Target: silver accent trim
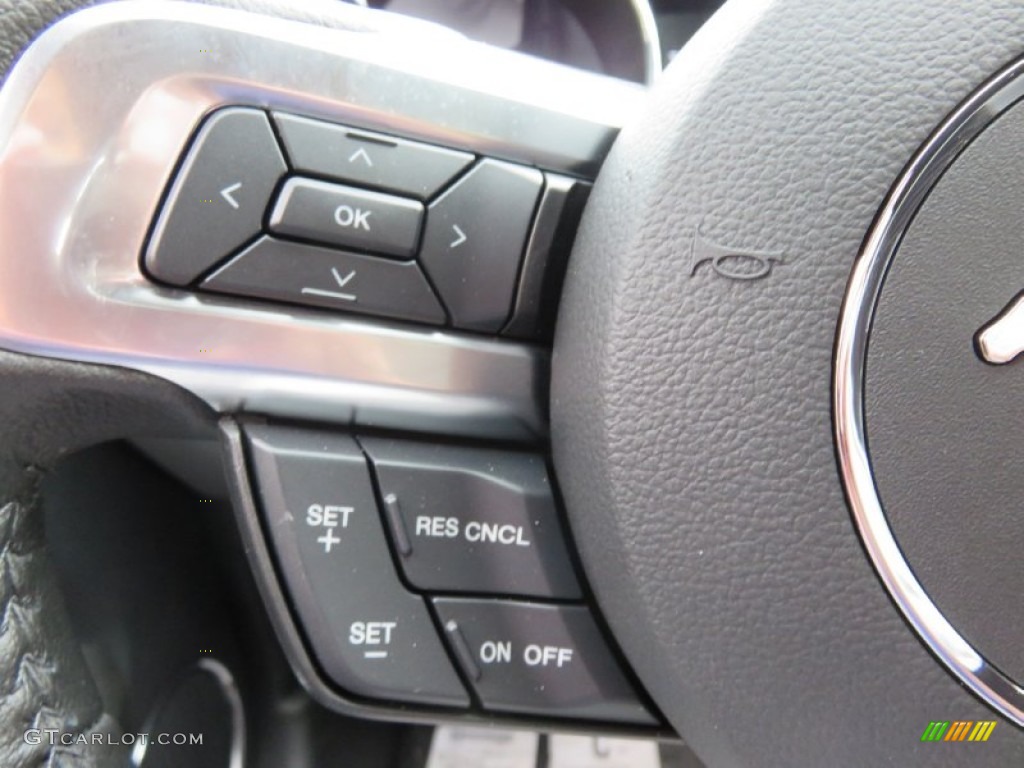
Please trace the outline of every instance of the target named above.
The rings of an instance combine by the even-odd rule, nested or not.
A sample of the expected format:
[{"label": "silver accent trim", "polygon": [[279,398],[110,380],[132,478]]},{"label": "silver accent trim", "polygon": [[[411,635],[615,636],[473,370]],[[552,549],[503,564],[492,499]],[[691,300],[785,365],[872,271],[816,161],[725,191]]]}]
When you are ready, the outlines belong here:
[{"label": "silver accent trim", "polygon": [[664,68],[661,46],[660,36],[655,15],[651,6],[649,0],[628,0],[635,15],[641,36],[644,52],[644,82],[649,85],[653,85],[660,76]]},{"label": "silver accent trim", "polygon": [[29,354],[134,368],[178,383],[221,412],[245,412],[468,435],[529,439],[546,433],[543,394],[548,354],[536,347],[222,297],[199,295],[154,285],[142,276],[138,259],[150,222],[187,139],[204,115],[225,104],[247,104],[329,119],[587,177],[594,175],[624,120],[638,109],[643,87],[477,44],[426,25],[340,3],[336,11],[351,14],[354,28],[395,24],[388,34],[336,30],[205,5],[151,0],[132,0],[87,8],[52,26],[25,52],[0,92],[0,243],[0,347]]},{"label": "silver accent trim", "polygon": [[915,212],[941,174],[985,127],[1024,95],[1024,61],[1018,61],[997,75],[952,113],[913,158],[889,195],[854,266],[840,318],[836,344],[833,399],[834,425],[840,471],[855,522],[872,562],[895,603],[925,643],[954,675],[990,706],[1018,725],[1024,725],[1024,689],[996,669],[951,625],[920,584],[899,547],[888,524],[875,484],[867,446],[863,410],[863,377],[869,332],[879,291],[887,268]]},{"label": "silver accent trim", "polygon": [[1024,352],[1024,294],[1016,298],[994,319],[980,330],[976,338],[978,352],[982,359],[994,365],[1002,365],[1010,363]]},{"label": "silver accent trim", "polygon": [[247,729],[244,702],[239,688],[233,674],[227,666],[215,658],[204,658],[199,661],[197,666],[213,676],[219,684],[231,711],[232,733],[228,768],[245,768],[246,759]]},{"label": "silver accent trim", "polygon": [[[190,674],[205,673],[211,676],[217,684],[230,711],[231,729],[228,763],[224,768],[244,768],[247,742],[245,710],[241,692],[231,671],[225,664],[215,658],[202,658],[191,669],[181,676],[180,681],[187,681]],[[152,735],[157,731],[160,716],[177,689],[173,688],[166,692],[146,721],[145,733]],[[130,765],[134,768],[145,768],[145,760],[151,740],[140,740],[135,742],[129,756]]]}]

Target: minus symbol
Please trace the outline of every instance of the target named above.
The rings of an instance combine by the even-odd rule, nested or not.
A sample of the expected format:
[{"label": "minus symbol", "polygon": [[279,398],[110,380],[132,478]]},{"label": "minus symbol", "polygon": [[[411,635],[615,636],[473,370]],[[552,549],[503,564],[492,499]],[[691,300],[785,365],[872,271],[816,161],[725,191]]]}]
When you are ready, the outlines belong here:
[{"label": "minus symbol", "polygon": [[389,652],[385,651],[364,651],[364,658],[371,659],[378,659],[387,658]]}]

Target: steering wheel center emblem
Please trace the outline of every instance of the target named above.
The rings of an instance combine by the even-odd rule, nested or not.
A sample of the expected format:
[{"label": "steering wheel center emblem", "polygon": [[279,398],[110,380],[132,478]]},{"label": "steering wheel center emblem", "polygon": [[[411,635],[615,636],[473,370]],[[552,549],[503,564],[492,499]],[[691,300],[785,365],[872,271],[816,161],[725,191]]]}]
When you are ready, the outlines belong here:
[{"label": "steering wheel center emblem", "polygon": [[1024,352],[1024,293],[1021,293],[995,318],[978,332],[975,340],[977,352],[983,361],[994,365],[1002,365],[1010,363]]}]

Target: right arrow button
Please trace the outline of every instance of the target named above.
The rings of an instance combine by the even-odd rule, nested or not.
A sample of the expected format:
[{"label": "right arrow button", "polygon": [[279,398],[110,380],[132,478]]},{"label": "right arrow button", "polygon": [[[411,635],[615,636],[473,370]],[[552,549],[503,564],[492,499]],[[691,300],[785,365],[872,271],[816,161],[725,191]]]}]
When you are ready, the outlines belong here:
[{"label": "right arrow button", "polygon": [[453,249],[463,244],[468,238],[458,225],[453,225],[452,228],[456,238],[452,242],[449,247]]},{"label": "right arrow button", "polygon": [[420,259],[449,309],[455,327],[487,332],[498,332],[508,318],[525,243],[544,178],[538,170],[486,158],[429,207]]}]

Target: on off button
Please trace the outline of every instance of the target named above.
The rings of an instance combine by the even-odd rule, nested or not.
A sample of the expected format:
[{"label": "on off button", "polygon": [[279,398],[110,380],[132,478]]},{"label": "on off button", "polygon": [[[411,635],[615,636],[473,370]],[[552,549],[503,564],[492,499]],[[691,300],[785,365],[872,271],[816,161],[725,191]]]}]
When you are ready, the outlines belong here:
[{"label": "on off button", "polygon": [[486,708],[490,710],[650,724],[656,722],[640,702],[606,645],[595,622],[585,607],[483,599],[438,598],[433,601],[452,651]]}]

